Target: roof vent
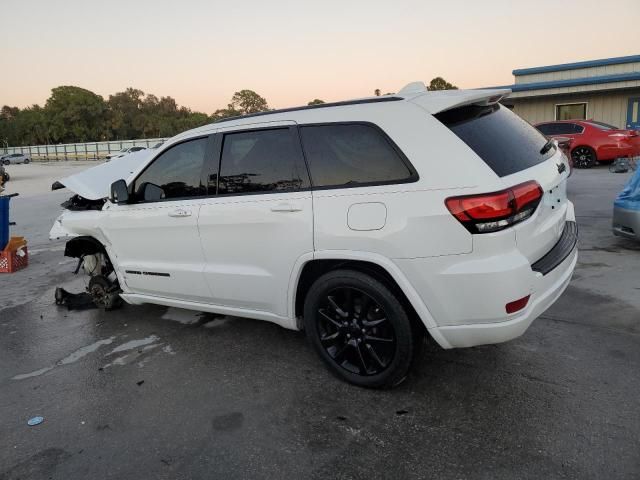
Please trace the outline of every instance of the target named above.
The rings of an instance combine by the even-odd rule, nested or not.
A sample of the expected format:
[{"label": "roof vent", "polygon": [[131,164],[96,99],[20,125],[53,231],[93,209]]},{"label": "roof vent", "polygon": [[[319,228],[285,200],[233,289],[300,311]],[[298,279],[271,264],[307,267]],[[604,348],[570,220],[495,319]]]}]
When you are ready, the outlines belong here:
[{"label": "roof vent", "polygon": [[426,86],[422,81],[413,82],[408,84],[399,91],[397,95],[412,95],[424,93],[428,91]]}]

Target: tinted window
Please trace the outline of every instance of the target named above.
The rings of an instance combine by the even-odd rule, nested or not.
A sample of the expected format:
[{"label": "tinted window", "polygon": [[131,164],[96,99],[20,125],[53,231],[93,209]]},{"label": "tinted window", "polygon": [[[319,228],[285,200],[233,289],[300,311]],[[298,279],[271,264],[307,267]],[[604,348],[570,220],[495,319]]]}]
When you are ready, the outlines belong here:
[{"label": "tinted window", "polygon": [[579,133],[581,129],[578,125],[571,123],[560,123],[556,124],[556,135],[563,135]]},{"label": "tinted window", "polygon": [[545,135],[553,135],[555,134],[554,129],[555,125],[553,124],[542,124],[542,125],[535,126],[539,131]]},{"label": "tinted window", "polygon": [[130,151],[133,152],[139,151],[144,149],[144,147],[132,147]]},{"label": "tinted window", "polygon": [[443,123],[464,142],[499,176],[505,176],[531,167],[544,161],[555,153],[555,149],[550,149],[544,154],[540,153],[547,140],[544,136],[528,123],[506,108],[498,105],[491,106],[467,106],[440,113],[434,116]]},{"label": "tinted window", "polygon": [[167,150],[157,157],[136,181],[135,185],[138,193],[142,184],[147,182],[162,188],[164,199],[198,196],[206,194],[206,190],[201,184],[201,174],[204,160],[207,138],[201,138],[181,143]]},{"label": "tinted window", "polygon": [[571,124],[571,133],[575,134],[579,134],[583,133],[584,129],[584,127],[578,124]]},{"label": "tinted window", "polygon": [[224,134],[218,189],[219,194],[265,193],[297,190],[309,187],[308,176],[297,138],[289,128]]},{"label": "tinted window", "polygon": [[412,178],[412,173],[398,153],[380,130],[369,125],[357,124],[337,124],[333,125],[307,126],[301,128],[302,139],[314,186],[322,187],[329,186],[339,186],[378,183],[389,183],[406,181]]}]

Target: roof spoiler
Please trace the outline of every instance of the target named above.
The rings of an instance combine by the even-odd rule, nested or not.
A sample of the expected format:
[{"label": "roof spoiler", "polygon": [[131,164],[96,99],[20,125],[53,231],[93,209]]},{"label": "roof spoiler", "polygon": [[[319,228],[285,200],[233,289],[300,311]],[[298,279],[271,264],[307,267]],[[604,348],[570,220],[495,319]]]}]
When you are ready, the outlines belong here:
[{"label": "roof spoiler", "polygon": [[417,104],[434,114],[447,110],[467,105],[472,105],[485,106],[497,103],[511,93],[510,89],[445,90],[433,91],[429,91],[423,82],[411,82],[399,91],[397,95],[404,97],[407,100]]}]

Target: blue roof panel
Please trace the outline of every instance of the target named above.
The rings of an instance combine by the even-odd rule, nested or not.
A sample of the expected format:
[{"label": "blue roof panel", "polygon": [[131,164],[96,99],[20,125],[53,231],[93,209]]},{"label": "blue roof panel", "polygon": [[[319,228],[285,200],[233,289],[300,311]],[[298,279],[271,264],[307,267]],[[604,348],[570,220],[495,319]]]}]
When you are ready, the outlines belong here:
[{"label": "blue roof panel", "polygon": [[633,55],[631,56],[615,57],[603,59],[570,63],[520,69],[516,69],[512,72],[514,76],[553,72],[570,70],[584,68],[612,65],[640,62],[640,55]]},{"label": "blue roof panel", "polygon": [[518,84],[501,86],[489,87],[492,88],[507,88],[515,92],[549,89],[556,88],[598,84],[640,80],[640,72],[629,72],[631,73],[616,74],[561,80],[540,82],[522,83]]}]

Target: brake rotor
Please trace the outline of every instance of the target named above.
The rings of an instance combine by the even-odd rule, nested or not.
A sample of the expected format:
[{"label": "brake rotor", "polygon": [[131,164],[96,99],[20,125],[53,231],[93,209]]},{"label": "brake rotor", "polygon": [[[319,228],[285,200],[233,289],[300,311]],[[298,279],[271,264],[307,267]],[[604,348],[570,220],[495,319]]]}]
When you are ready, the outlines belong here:
[{"label": "brake rotor", "polygon": [[119,295],[120,290],[116,284],[112,284],[108,279],[101,275],[92,276],[87,289],[87,290],[96,306],[109,310],[115,309],[121,305],[122,301]]}]

